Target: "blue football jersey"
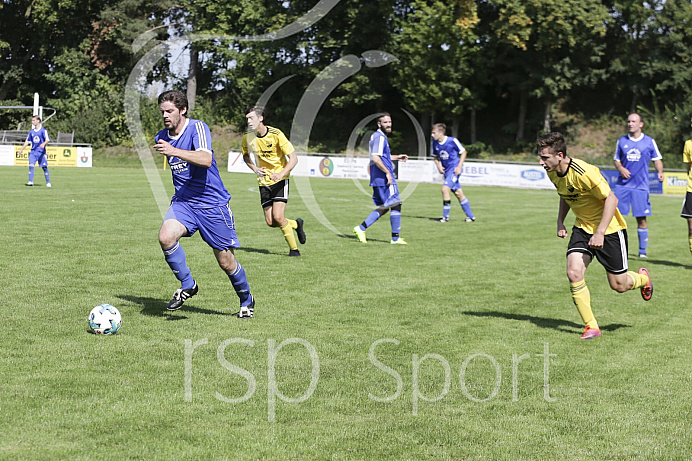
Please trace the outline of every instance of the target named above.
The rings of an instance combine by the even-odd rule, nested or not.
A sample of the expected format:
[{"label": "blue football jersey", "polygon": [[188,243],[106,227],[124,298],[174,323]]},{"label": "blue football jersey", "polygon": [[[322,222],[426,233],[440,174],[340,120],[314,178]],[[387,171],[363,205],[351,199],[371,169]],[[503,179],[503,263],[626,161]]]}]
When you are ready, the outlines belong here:
[{"label": "blue football jersey", "polygon": [[431,155],[439,160],[446,172],[457,167],[459,163],[460,155],[466,150],[461,143],[454,137],[447,136],[441,143],[433,139],[431,147]]},{"label": "blue football jersey", "polygon": [[617,181],[616,185],[649,191],[649,165],[650,161],[663,159],[654,139],[649,136],[643,134],[637,139],[632,139],[629,135],[619,138],[615,150],[614,160],[621,162],[623,166],[631,172],[629,179],[625,179],[620,176]]},{"label": "blue football jersey", "polygon": [[50,141],[47,131],[42,125],[38,130],[32,128],[29,133],[27,137],[27,141],[31,142],[31,150],[43,154],[47,153],[45,147],[41,148],[40,145],[47,140]]},{"label": "blue football jersey", "polygon": [[370,175],[371,179],[370,184],[371,187],[378,186],[387,186],[387,180],[386,175],[372,160],[374,154],[380,156],[384,165],[389,171],[393,179],[393,184],[396,184],[396,180],[394,176],[394,167],[391,158],[390,148],[388,143],[387,136],[379,129],[371,135],[369,143],[370,161]]},{"label": "blue football jersey", "polygon": [[177,137],[170,137],[167,129],[161,130],[156,136],[155,141],[163,140],[169,142],[172,146],[182,150],[193,151],[202,150],[212,154],[212,163],[209,168],[191,164],[175,156],[168,157],[167,161],[171,169],[175,193],[171,201],[183,201],[196,208],[209,208],[226,205],[231,197],[221,179],[211,145],[211,134],[208,125],[200,120],[187,119],[182,132]]}]

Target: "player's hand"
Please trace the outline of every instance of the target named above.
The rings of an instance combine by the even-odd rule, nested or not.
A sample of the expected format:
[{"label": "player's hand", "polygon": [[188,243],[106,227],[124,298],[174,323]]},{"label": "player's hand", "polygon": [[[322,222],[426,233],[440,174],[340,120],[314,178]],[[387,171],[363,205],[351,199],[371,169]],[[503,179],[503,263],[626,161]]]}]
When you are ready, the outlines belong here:
[{"label": "player's hand", "polygon": [[166,156],[175,156],[175,148],[171,144],[164,140],[160,140],[152,146],[159,153]]},{"label": "player's hand", "polygon": [[257,177],[264,177],[268,174],[265,170],[265,167],[262,167],[255,170],[255,175],[256,173]]},{"label": "player's hand", "polygon": [[283,180],[284,177],[283,174],[279,173],[272,173],[270,177],[271,180],[275,182],[279,182],[279,181]]},{"label": "player's hand", "polygon": [[389,186],[392,184],[393,180],[392,176],[388,171],[386,175],[387,183],[386,185]]},{"label": "player's hand", "polygon": [[462,164],[460,164],[454,169],[454,173],[457,177],[461,175],[462,169]]},{"label": "player's hand", "polygon": [[629,179],[630,175],[630,171],[627,169],[623,167],[620,171],[620,175],[625,179]]},{"label": "player's hand", "polygon": [[564,239],[568,237],[568,233],[567,230],[563,227],[559,229],[558,228],[557,237],[562,238]]},{"label": "player's hand", "polygon": [[403,162],[407,161],[409,157],[405,154],[400,154],[398,160]]},{"label": "player's hand", "polygon": [[663,182],[664,180],[664,174],[662,173],[658,173],[658,178],[659,182]]},{"label": "player's hand", "polygon": [[603,248],[604,240],[604,236],[603,234],[595,233],[591,238],[588,243],[590,248],[597,249],[601,249]]}]

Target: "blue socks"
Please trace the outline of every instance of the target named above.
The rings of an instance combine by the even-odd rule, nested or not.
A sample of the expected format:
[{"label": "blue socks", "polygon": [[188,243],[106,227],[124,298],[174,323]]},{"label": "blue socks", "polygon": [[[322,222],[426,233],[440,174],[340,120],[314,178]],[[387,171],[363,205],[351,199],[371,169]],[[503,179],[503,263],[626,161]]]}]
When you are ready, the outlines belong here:
[{"label": "blue socks", "polygon": [[648,228],[638,228],[639,250],[639,254],[646,254],[646,252],[648,244]]},{"label": "blue socks", "polygon": [[475,219],[475,217],[471,209],[470,204],[467,198],[464,198],[460,203],[461,206],[467,217],[472,218],[470,219]]},{"label": "blue socks", "polygon": [[392,237],[393,242],[398,240],[401,227],[401,211],[396,210],[392,209],[390,212],[390,218]]},{"label": "blue socks", "polygon": [[50,183],[49,175],[49,171],[47,167],[44,167],[43,170],[44,170],[44,174],[46,182],[46,183]]},{"label": "blue socks", "polygon": [[166,261],[176,277],[182,284],[181,289],[192,289],[195,283],[191,275],[191,272],[186,263],[186,255],[183,249],[177,241],[174,246],[168,249],[163,249]]},{"label": "blue socks", "polygon": [[28,177],[29,182],[33,182],[34,177],[35,167],[32,165],[30,165],[29,168],[29,179]]},{"label": "blue socks", "polygon": [[449,200],[443,200],[443,217],[447,219],[449,219],[450,214],[451,210],[451,201]]},{"label": "blue socks", "polygon": [[370,214],[360,226],[360,230],[364,231],[373,224],[380,218],[380,214],[377,210],[373,210]]},{"label": "blue socks", "polygon": [[245,270],[236,259],[237,266],[235,271],[231,274],[227,274],[240,300],[240,305],[244,307],[250,305],[252,301],[252,297],[250,293],[250,289]]}]

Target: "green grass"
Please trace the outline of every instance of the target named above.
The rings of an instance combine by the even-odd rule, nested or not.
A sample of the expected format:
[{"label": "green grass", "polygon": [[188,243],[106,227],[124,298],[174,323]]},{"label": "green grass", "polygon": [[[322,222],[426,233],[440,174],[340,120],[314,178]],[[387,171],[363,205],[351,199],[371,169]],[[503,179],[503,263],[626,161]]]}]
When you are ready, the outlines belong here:
[{"label": "green grass", "polygon": [[[369,244],[359,244],[349,231],[369,214],[371,201],[348,180],[312,179],[311,184],[325,217],[346,235],[338,236],[317,223],[293,189],[288,215],[305,219],[308,238],[301,258],[291,258],[280,231],[265,226],[253,175],[223,173],[243,247],[235,253],[247,271],[257,303],[254,320],[237,320],[237,298],[209,249],[197,235],[182,242],[201,292],[175,314],[163,312],[178,283],[165,263],[156,239],[161,217],[143,172],[136,168],[51,169],[52,189],[25,186],[26,168],[0,168],[2,297],[0,304],[0,460],[153,459],[397,459],[688,459],[692,456],[690,343],[692,259],[687,248],[686,224],[679,216],[681,198],[653,196],[648,266],[655,284],[655,298],[646,304],[637,291],[619,294],[609,289],[603,268],[595,261],[586,273],[595,313],[604,333],[602,339],[579,341],[582,323],[572,303],[565,273],[565,241],[555,237],[558,199],[554,192],[465,187],[478,221],[467,225],[458,206],[447,225],[432,221],[442,213],[439,185],[420,184],[403,205],[403,234],[409,246],[389,246],[389,223],[386,217],[368,230]],[[117,336],[105,337],[88,334],[86,317],[92,307],[107,301],[121,310],[125,323]],[[293,339],[305,342],[316,351],[319,370],[315,391],[301,403],[284,402],[280,397],[298,398],[307,393],[313,364],[308,349],[299,343],[278,344]],[[636,252],[636,232],[630,231],[630,256]],[[234,404],[249,392],[251,379],[257,384],[249,399]],[[170,171],[160,172],[170,193]],[[276,382],[269,382],[269,368],[272,363]],[[641,261],[632,256],[630,266],[636,270]],[[271,390],[278,390],[272,413]]]}]

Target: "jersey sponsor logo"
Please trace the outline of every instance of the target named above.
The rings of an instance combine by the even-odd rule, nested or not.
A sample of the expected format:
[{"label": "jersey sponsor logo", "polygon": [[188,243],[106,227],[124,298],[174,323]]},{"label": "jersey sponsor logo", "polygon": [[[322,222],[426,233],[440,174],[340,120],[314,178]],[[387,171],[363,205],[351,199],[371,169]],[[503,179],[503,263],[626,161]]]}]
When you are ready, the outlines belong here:
[{"label": "jersey sponsor logo", "polygon": [[450,156],[448,152],[444,150],[441,150],[438,155],[441,160],[445,160],[449,159]]},{"label": "jersey sponsor logo", "polygon": [[172,173],[176,174],[180,174],[186,171],[187,171],[189,166],[187,162],[183,161],[181,161],[176,163],[170,164],[171,169]]},{"label": "jersey sponsor logo", "polygon": [[579,195],[577,194],[570,195],[564,194],[559,194],[561,198],[562,198],[566,201],[575,201],[578,199]]},{"label": "jersey sponsor logo", "polygon": [[627,151],[626,156],[628,161],[635,162],[639,161],[641,158],[641,153],[638,149],[634,148]]},{"label": "jersey sponsor logo", "polygon": [[535,169],[531,169],[529,170],[525,170],[521,172],[521,177],[526,180],[535,181],[543,179],[545,177],[545,173],[546,172]]}]

